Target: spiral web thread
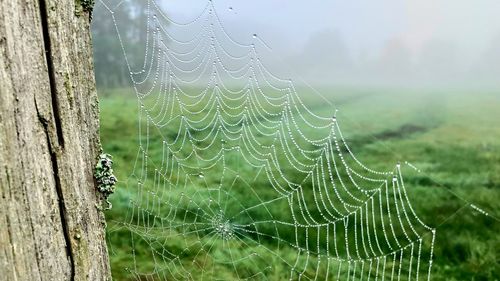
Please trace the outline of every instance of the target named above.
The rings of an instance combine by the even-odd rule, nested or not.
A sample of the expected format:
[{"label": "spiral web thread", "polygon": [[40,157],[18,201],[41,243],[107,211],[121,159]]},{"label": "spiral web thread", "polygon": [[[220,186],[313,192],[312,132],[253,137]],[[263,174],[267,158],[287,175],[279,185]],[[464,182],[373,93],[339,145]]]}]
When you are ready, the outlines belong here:
[{"label": "spiral web thread", "polygon": [[[122,45],[138,102],[139,148],[131,181],[134,185],[126,219],[119,224],[131,234],[130,252],[132,259],[126,270],[138,280],[178,280],[193,279],[216,280],[244,279],[259,280],[430,280],[435,231],[421,220],[412,206],[406,190],[399,163],[390,171],[374,171],[354,156],[342,134],[337,116],[319,116],[307,108],[291,80],[281,79],[266,68],[257,51],[263,42],[254,34],[250,44],[236,42],[228,32],[210,0],[200,15],[188,22],[176,22],[163,13],[155,1],[148,0],[144,62],[139,66],[133,66],[127,57],[126,46]],[[122,30],[111,6],[102,2],[112,17],[121,43]],[[140,266],[143,259],[151,260],[152,266]],[[233,272],[221,277],[221,272]]]}]

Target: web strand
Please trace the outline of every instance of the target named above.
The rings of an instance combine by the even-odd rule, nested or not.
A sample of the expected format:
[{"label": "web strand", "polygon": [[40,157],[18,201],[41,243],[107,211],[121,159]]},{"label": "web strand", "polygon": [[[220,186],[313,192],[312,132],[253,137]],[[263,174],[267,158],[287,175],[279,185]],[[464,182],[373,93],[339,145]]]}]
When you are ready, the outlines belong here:
[{"label": "web strand", "polygon": [[[228,33],[212,2],[208,3],[199,16],[185,23],[173,20],[163,13],[154,0],[148,0],[144,59],[139,65],[132,65],[122,40],[119,22],[110,8],[103,3],[111,13],[138,101],[139,149],[133,173],[136,193],[130,203],[126,221],[118,223],[131,234],[133,262],[127,270],[136,278],[171,280],[194,279],[194,273],[208,280],[217,279],[217,267],[224,267],[233,273],[231,278],[267,280],[276,267],[285,267],[290,280],[373,279],[430,279],[435,235],[435,230],[424,223],[417,215],[406,192],[399,163],[390,171],[378,171],[369,167],[354,155],[343,136],[340,127],[341,119],[336,116],[320,116],[307,107],[292,81],[273,74],[259,57],[258,44],[268,45],[254,34],[253,43],[239,43]],[[155,266],[146,270],[137,263],[137,255],[149,258]],[[136,247],[145,244],[149,253],[137,253]]]}]

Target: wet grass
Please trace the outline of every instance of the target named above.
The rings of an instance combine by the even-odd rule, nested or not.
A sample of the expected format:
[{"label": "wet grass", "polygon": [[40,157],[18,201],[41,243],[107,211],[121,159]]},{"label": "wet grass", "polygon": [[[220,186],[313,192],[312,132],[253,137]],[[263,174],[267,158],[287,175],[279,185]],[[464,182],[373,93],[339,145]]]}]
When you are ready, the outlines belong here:
[{"label": "wet grass", "polygon": [[[374,169],[389,170],[396,163],[406,161],[422,170],[418,172],[406,165],[404,169],[405,179],[413,205],[422,219],[437,228],[433,280],[500,280],[500,222],[494,218],[500,217],[500,116],[500,92],[494,91],[471,92],[441,91],[411,91],[356,89],[323,89],[322,94],[339,108],[338,119],[350,146],[358,158]],[[109,228],[108,241],[111,256],[113,275],[116,280],[134,280],[126,268],[130,266],[130,233],[117,227],[116,221],[123,221],[130,199],[126,184],[133,170],[138,148],[137,117],[136,99],[128,89],[101,92],[101,134],[104,151],[114,156],[116,173],[120,181],[117,193],[110,198],[114,207],[107,214]],[[204,272],[198,267],[192,267],[192,275],[197,278],[228,280],[235,278],[232,267],[206,264],[215,272]],[[159,270],[150,253],[151,244],[135,244],[135,260],[143,272]],[[317,114],[332,116],[335,108],[311,92],[306,92],[305,100]],[[166,248],[180,256],[185,267],[189,268],[194,257],[189,253],[183,253],[179,242],[170,240],[168,244],[158,245],[158,250]],[[266,276],[271,280],[281,280],[290,269],[278,260],[273,260],[274,270]],[[469,205],[474,204],[492,216],[485,216]],[[284,249],[282,255],[292,257],[293,249]],[[250,267],[242,270],[251,275],[253,271]],[[207,180],[214,182],[218,180],[207,175]],[[169,138],[175,138],[174,132],[167,133]],[[161,140],[156,136],[152,136],[152,142]]]}]

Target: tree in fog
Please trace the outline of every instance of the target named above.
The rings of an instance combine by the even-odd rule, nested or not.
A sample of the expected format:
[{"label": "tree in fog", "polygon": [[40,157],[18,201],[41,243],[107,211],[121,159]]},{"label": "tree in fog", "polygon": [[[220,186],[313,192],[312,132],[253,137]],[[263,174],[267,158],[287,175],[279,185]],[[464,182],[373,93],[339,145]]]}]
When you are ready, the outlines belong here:
[{"label": "tree in fog", "polygon": [[[117,35],[117,31],[113,19],[110,15],[108,10],[99,4],[94,11],[92,29],[94,53],[96,82],[98,86],[107,88],[114,87],[123,87],[128,85],[129,81],[129,73]],[[126,0],[114,9],[114,16],[118,24],[120,35],[128,57],[132,67],[140,66],[143,62],[144,57],[146,37],[147,12],[147,0],[135,1]],[[125,28],[119,23],[126,23]]]}]

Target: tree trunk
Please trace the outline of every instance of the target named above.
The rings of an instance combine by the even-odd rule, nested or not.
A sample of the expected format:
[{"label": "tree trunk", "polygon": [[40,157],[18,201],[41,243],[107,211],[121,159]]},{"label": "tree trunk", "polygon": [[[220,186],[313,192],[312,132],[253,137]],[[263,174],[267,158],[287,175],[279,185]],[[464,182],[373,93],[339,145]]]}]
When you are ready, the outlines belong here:
[{"label": "tree trunk", "polygon": [[93,68],[89,16],[91,0],[0,0],[0,280],[111,280],[105,238],[104,217],[99,208],[102,197],[96,190],[93,172],[97,158],[100,153],[98,107]]}]

